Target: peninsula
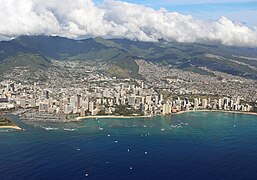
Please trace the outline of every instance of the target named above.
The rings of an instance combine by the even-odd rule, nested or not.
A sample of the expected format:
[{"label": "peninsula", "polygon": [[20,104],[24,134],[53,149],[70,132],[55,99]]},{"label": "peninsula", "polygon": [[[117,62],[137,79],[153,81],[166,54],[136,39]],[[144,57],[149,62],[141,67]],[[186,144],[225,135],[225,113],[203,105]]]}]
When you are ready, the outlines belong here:
[{"label": "peninsula", "polygon": [[0,116],[0,129],[10,129],[21,130],[23,129],[19,127],[11,122],[12,121],[7,118],[1,115]]}]

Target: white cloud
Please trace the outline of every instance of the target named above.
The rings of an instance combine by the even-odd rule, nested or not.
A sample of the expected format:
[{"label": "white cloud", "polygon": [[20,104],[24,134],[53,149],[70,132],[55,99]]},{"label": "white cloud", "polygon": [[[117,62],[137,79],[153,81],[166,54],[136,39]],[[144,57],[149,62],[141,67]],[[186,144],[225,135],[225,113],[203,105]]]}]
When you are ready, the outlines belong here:
[{"label": "white cloud", "polygon": [[186,16],[175,12],[169,12],[164,9],[157,10],[141,5],[127,3],[119,1],[105,0],[103,4],[96,5],[90,0],[51,0],[47,1],[43,0],[0,0],[0,36],[3,39],[16,37],[22,35],[37,35],[41,34],[48,35],[58,35],[73,38],[79,38],[95,36],[125,38],[144,41],[156,41],[162,38],[168,41],[189,42],[217,42],[225,45],[248,46],[257,46],[257,33],[256,29],[251,29],[243,25],[231,21],[224,17],[216,21],[208,21],[196,20],[190,16]]}]

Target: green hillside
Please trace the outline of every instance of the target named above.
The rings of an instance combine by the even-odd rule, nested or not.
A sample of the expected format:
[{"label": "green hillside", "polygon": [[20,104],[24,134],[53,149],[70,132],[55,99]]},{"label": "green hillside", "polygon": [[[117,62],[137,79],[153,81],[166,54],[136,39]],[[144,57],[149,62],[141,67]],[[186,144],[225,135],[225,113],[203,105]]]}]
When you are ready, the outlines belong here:
[{"label": "green hillside", "polygon": [[39,70],[44,70],[48,68],[51,64],[51,61],[35,50],[25,46],[15,40],[11,40],[13,41],[6,41],[0,42],[0,75],[6,72],[12,71],[16,69],[17,70],[24,70],[28,71],[32,73]]},{"label": "green hillside", "polygon": [[[248,78],[257,79],[257,63],[256,59],[243,58],[246,57],[257,57],[257,48],[232,47],[217,45],[206,45],[194,43],[171,43],[160,40],[159,42],[147,42],[133,41],[125,39],[114,39],[92,38],[80,40],[74,40],[60,37],[36,36],[22,36],[14,40],[7,42],[0,42],[0,60],[1,66],[5,65],[9,69],[18,66],[29,66],[30,69],[34,71],[38,68],[43,69],[49,67],[51,59],[64,61],[67,60],[88,60],[101,59],[112,64],[111,68],[107,70],[111,75],[119,77],[140,77],[138,73],[138,66],[135,62],[135,60],[142,59],[156,63],[159,63],[173,66],[173,67],[188,71],[192,71],[201,74],[206,74],[210,73],[200,67],[206,67],[211,70],[218,71]],[[208,57],[209,54],[216,56],[213,57]]]},{"label": "green hillside", "polygon": [[43,69],[41,70],[47,69],[50,65],[50,61],[45,58],[39,54],[20,53],[13,56],[11,56],[1,61],[0,66],[1,64],[0,68],[1,72],[7,71],[11,70],[15,68],[25,68],[30,71],[33,72],[38,70],[39,69]]}]

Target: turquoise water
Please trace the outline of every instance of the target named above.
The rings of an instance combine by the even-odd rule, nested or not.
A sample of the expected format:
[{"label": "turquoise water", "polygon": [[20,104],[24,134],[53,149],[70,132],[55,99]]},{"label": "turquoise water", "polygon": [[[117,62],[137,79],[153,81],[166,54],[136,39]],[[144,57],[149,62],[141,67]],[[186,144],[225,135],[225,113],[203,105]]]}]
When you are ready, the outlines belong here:
[{"label": "turquoise water", "polygon": [[81,122],[64,124],[56,123],[29,123],[21,122],[18,117],[9,116],[18,124],[26,130],[22,132],[6,132],[1,129],[0,136],[0,179],[122,179],[257,179],[257,116],[238,114],[211,112],[194,112],[163,117],[128,119],[89,119]]}]

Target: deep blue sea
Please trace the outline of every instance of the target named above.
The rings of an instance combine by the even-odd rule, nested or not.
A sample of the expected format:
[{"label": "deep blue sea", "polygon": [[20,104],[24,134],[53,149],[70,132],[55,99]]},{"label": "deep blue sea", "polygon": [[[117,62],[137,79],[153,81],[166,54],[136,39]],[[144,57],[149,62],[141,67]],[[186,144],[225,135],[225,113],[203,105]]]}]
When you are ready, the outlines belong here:
[{"label": "deep blue sea", "polygon": [[26,130],[22,132],[6,132],[0,129],[0,180],[36,179],[50,180],[67,179],[73,180],[80,179],[113,179],[130,180],[141,179],[146,180],[150,179],[169,180],[177,179],[181,180],[188,179],[204,180],[219,179],[244,180],[257,179],[257,116],[240,114],[209,112],[192,112],[164,117],[129,119],[90,119],[75,123],[45,123],[21,122],[17,116],[9,116],[18,124]]}]

